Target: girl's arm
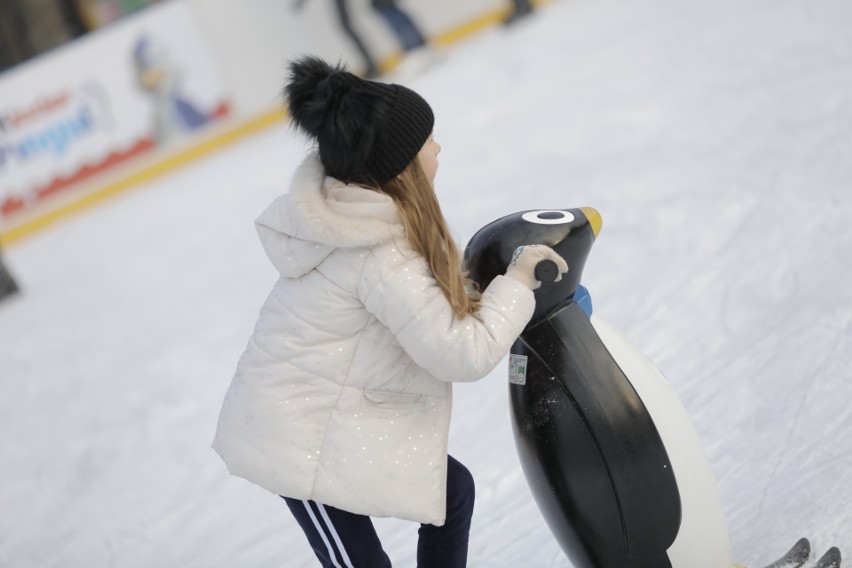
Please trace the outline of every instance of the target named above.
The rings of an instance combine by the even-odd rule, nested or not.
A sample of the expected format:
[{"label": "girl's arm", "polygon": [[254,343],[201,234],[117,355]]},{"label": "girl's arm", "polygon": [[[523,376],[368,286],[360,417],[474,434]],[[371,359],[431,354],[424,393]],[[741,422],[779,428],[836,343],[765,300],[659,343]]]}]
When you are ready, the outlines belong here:
[{"label": "girl's arm", "polygon": [[483,293],[479,313],[459,319],[455,316],[449,303],[429,270],[425,261],[419,256],[404,257],[400,252],[378,249],[365,263],[359,286],[359,294],[367,310],[391,330],[403,348],[415,362],[440,380],[457,382],[478,380],[488,374],[504,357],[533,314],[535,299],[530,287],[511,277],[497,276]]}]

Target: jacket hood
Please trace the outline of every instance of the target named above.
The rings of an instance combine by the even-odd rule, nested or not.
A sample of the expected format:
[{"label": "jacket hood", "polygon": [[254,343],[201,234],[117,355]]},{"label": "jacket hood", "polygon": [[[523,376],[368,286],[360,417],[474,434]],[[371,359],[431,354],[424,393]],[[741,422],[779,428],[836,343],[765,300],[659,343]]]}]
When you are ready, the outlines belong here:
[{"label": "jacket hood", "polygon": [[404,236],[404,228],[395,204],[390,196],[362,186],[345,183],[326,175],[317,152],[311,152],[295,172],[289,192],[278,197],[255,222],[265,252],[281,275],[285,277],[298,277],[317,267],[335,248],[350,248],[371,247],[396,237]]}]

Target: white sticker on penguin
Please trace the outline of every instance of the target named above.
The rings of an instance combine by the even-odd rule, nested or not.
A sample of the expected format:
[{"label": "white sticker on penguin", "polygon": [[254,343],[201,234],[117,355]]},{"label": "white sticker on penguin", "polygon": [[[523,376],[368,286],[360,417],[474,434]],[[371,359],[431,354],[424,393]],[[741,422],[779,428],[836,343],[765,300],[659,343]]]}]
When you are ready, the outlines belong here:
[{"label": "white sticker on penguin", "polygon": [[527,363],[529,357],[521,355],[510,354],[509,359],[509,381],[511,384],[524,385],[526,384]]}]

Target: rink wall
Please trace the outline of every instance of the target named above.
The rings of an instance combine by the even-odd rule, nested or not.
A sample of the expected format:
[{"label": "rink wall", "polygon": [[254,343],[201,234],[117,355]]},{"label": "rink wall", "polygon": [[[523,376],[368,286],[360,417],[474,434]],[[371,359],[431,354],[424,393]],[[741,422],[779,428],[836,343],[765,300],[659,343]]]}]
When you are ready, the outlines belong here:
[{"label": "rink wall", "polygon": [[[289,57],[312,52],[332,60],[344,60],[356,71],[364,65],[339,26],[332,1],[306,0],[301,10],[294,10],[293,0],[169,0],[0,74],[0,243],[9,244],[64,217],[190,161],[259,128],[278,123],[283,117],[279,95]],[[445,45],[501,20],[510,4],[502,0],[430,0],[426,2],[400,0],[398,5],[407,11],[435,45]],[[391,68],[400,55],[394,37],[370,7],[370,0],[351,0],[351,19],[383,68]]]}]

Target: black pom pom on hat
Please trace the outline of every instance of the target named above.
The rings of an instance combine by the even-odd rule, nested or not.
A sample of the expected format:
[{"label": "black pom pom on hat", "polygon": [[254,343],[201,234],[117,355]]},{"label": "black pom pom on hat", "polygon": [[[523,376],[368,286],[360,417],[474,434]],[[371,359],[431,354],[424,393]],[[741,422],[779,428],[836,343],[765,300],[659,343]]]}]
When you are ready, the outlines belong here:
[{"label": "black pom pom on hat", "polygon": [[416,156],[432,132],[434,121],[432,109],[420,95],[401,85],[380,83],[359,78],[341,66],[333,66],[316,57],[305,56],[290,63],[290,78],[283,91],[293,122],[302,131],[317,141],[320,155],[326,174],[346,182],[382,184],[399,174]]}]

